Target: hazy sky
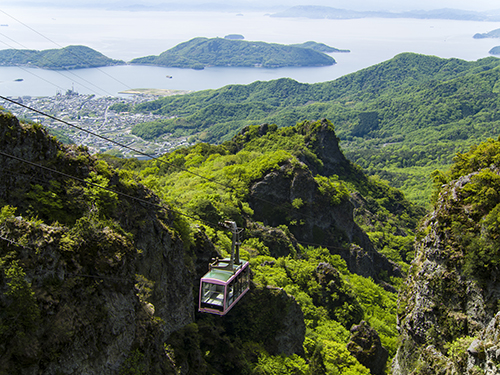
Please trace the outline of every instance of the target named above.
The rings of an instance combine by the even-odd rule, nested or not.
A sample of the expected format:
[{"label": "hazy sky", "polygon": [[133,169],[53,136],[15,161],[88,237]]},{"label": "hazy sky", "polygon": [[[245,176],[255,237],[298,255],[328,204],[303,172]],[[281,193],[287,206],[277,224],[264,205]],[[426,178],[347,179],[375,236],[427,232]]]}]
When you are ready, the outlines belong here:
[{"label": "hazy sky", "polygon": [[450,8],[482,11],[500,9],[500,3],[496,0],[332,0],[295,0],[291,1],[283,0],[98,0],[2,0],[3,3],[46,6],[50,4],[68,6],[69,4],[74,5],[112,6],[115,5],[122,6],[134,4],[154,5],[164,3],[198,4],[203,3],[226,4],[232,7],[239,6],[243,7],[248,6],[254,7],[256,5],[271,7],[281,6],[282,7],[290,7],[296,5],[321,5],[354,10],[387,10],[396,11],[420,9],[429,9]]}]

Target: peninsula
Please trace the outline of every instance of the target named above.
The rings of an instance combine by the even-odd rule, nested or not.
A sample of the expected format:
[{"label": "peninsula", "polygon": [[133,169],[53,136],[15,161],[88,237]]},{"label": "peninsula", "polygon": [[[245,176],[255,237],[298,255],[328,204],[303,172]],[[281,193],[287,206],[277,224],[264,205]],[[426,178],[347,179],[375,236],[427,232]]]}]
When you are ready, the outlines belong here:
[{"label": "peninsula", "polygon": [[338,49],[327,45],[323,43],[318,43],[313,41],[309,41],[304,43],[298,44],[291,44],[290,46],[305,48],[309,48],[323,53],[348,53],[351,51],[347,49]]},{"label": "peninsula", "polygon": [[474,39],[494,38],[500,38],[500,29],[496,29],[486,33],[478,33],[473,36]]},{"label": "peninsula", "polygon": [[499,54],[500,56],[500,46],[496,46],[492,48],[489,52],[489,54],[498,56]]},{"label": "peninsula", "polygon": [[226,67],[261,67],[265,68],[296,67],[329,66],[336,63],[333,58],[323,53],[310,48],[306,48],[270,43],[240,40],[234,40],[219,38],[211,38],[198,37],[178,45],[162,53],[158,56],[150,56],[133,59],[130,64],[150,65],[185,68],[202,69],[209,66]]},{"label": "peninsula", "polygon": [[35,50],[11,49],[0,50],[0,66],[23,66],[57,70],[63,70],[100,67],[125,64],[125,61],[111,59],[96,51],[88,47],[79,45],[74,45],[59,49],[52,49],[39,51]]}]

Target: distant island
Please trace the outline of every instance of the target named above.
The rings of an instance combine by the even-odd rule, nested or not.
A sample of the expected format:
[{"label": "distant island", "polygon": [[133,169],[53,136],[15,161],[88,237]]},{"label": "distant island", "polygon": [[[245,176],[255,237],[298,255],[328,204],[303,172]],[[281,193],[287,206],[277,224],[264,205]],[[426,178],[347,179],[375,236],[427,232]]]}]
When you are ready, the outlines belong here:
[{"label": "distant island", "polygon": [[497,47],[493,47],[489,52],[490,54],[495,55],[500,55],[500,46],[495,46]]},{"label": "distant island", "polygon": [[492,38],[500,38],[500,29],[496,29],[486,33],[478,33],[473,36],[473,38],[477,39]]},{"label": "distant island", "polygon": [[243,35],[237,34],[229,34],[224,37],[225,39],[236,40],[241,40],[245,39]]},{"label": "distant island", "polygon": [[323,43],[318,43],[313,41],[309,41],[304,43],[298,44],[293,44],[289,45],[292,46],[304,48],[310,48],[319,52],[326,53],[349,53],[350,51],[351,50],[343,49],[339,49],[332,47],[329,46]]},{"label": "distant island", "polygon": [[178,45],[162,53],[158,56],[149,56],[133,59],[129,64],[135,64],[185,68],[202,69],[209,66],[226,67],[262,67],[266,68],[326,66],[336,64],[335,60],[331,57],[314,49],[270,43],[239,40],[234,40],[219,38],[208,38],[198,37]]},{"label": "distant island", "polygon": [[77,46],[70,46],[60,49],[52,49],[40,51],[34,50],[10,49],[0,50],[0,66],[22,66],[33,67],[56,70],[63,70],[87,68],[92,68],[125,64],[124,61],[111,59],[96,51],[88,47],[76,45]]},{"label": "distant island", "polygon": [[325,6],[295,6],[286,10],[272,14],[271,17],[302,17],[316,19],[346,19],[369,18],[403,18],[426,19],[441,19],[456,20],[479,21],[500,21],[500,15],[494,13],[469,11],[448,8],[432,10],[419,10],[403,12],[371,11],[356,11],[336,8]]}]

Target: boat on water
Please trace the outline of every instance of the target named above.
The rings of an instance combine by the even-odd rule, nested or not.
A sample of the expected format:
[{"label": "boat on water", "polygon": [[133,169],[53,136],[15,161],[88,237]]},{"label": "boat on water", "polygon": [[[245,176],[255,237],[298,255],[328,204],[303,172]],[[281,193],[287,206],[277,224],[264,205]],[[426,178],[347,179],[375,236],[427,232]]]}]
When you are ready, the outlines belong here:
[{"label": "boat on water", "polygon": [[168,75],[166,75],[166,78],[172,79],[172,76]]},{"label": "boat on water", "polygon": [[25,79],[19,78],[14,80],[16,82],[21,82]]}]

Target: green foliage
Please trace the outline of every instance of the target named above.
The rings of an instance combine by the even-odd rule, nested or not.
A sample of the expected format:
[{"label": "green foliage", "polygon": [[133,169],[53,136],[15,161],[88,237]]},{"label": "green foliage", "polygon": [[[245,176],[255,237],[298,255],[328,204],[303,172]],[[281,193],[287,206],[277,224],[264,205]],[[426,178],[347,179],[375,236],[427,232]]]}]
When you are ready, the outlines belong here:
[{"label": "green foliage", "polygon": [[334,341],[325,340],[323,343],[323,356],[327,374],[338,375],[369,375],[370,371],[356,360],[345,347],[344,345]]},{"label": "green foliage", "polygon": [[[273,286],[282,288],[294,297],[301,306],[307,326],[311,330],[309,336],[312,342],[320,343],[327,340],[346,344],[349,336],[348,330],[352,324],[357,324],[363,318],[379,333],[383,346],[389,350],[391,357],[396,354],[398,333],[396,326],[397,294],[386,291],[371,280],[348,272],[344,261],[337,256],[331,255],[326,249],[316,248],[309,248],[302,254],[302,259],[282,258],[275,259],[271,257],[258,256],[250,260],[251,266],[254,273],[254,283],[258,286]],[[334,278],[332,282],[326,285],[322,283],[318,265],[326,262],[336,267],[341,273],[342,277]]]},{"label": "green foliage", "polygon": [[319,186],[319,191],[323,194],[329,196],[332,204],[337,205],[341,203],[346,201],[349,197],[349,192],[347,188],[343,182],[338,180],[338,176],[334,175],[329,177],[319,176],[319,175],[314,177]]},{"label": "green foliage", "polygon": [[2,223],[8,218],[13,217],[17,208],[7,205],[0,208],[0,223]]},{"label": "green foliage", "polygon": [[101,215],[110,214],[111,212],[116,206],[118,202],[118,198],[117,194],[107,189],[109,183],[109,179],[101,174],[91,171],[89,177],[84,181],[88,182],[83,193],[90,204],[89,210],[97,210]]},{"label": "green foliage", "polygon": [[139,298],[139,300],[143,303],[147,303],[150,297],[154,287],[154,282],[139,274],[136,274],[136,282],[135,286],[136,294]]},{"label": "green foliage", "polygon": [[56,181],[51,181],[49,190],[45,190],[43,186],[37,184],[33,185],[31,190],[26,193],[26,198],[31,204],[32,212],[45,218],[54,218],[58,217],[62,221],[68,216],[65,211],[65,207],[62,199],[58,193],[61,193],[61,185]]},{"label": "green foliage", "polygon": [[363,310],[365,315],[364,319],[378,332],[383,346],[388,350],[391,357],[395,355],[398,344],[398,332],[396,327],[397,299],[397,295],[386,291],[381,286],[374,283],[373,280],[354,274],[349,277],[349,281],[356,296]]},{"label": "green foliage", "polygon": [[[293,296],[301,308],[308,332],[304,345],[306,366],[300,358],[274,356],[261,347],[250,354],[233,342],[227,344],[226,349],[237,359],[242,350],[251,358],[259,358],[252,363],[260,373],[311,372],[313,357],[315,370],[324,368],[325,373],[366,373],[366,369],[344,348],[350,337],[349,328],[364,318],[379,332],[382,341],[393,357],[397,344],[396,315],[396,294],[386,291],[370,280],[351,274],[344,260],[323,248],[299,248],[283,253],[289,256],[273,256],[276,250],[258,230],[263,225],[253,222],[253,212],[248,202],[248,193],[253,184],[271,171],[278,171],[288,178],[312,169],[319,171],[325,166],[321,146],[321,137],[331,137],[332,143],[336,141],[333,124],[327,121],[303,121],[292,127],[280,128],[274,125],[247,126],[230,141],[217,146],[203,143],[163,155],[162,161],[130,162],[130,171],[164,199],[200,221],[205,233],[223,256],[227,255],[231,246],[231,239],[227,232],[214,229],[209,224],[228,219],[254,229],[245,231],[245,237],[241,247],[241,255],[249,260],[254,274],[253,281],[258,290],[274,291],[278,288]],[[361,201],[356,217],[372,233],[377,243],[402,264],[411,259],[412,231],[423,211],[406,201],[401,193],[379,179],[365,177],[361,170],[347,161],[340,161],[339,175],[325,176],[315,174],[317,191],[333,204],[347,204],[352,193]],[[231,327],[246,340],[257,337],[261,340],[270,334],[259,327]],[[203,334],[216,329],[210,325],[210,329],[199,321],[197,325],[198,334],[190,333],[193,345],[204,347]],[[290,210],[304,210],[309,203],[303,198],[296,197],[288,203]],[[300,224],[286,217],[281,228],[285,240],[289,242],[290,228]],[[249,319],[255,319],[265,311],[274,316],[273,306],[265,306],[258,311],[244,310]],[[212,349],[203,356],[207,366],[214,363],[217,349]],[[184,358],[188,356],[179,352],[175,357]]]},{"label": "green foliage", "polygon": [[109,108],[109,110],[112,110],[119,113],[126,112],[130,112],[132,109],[132,105],[128,103],[113,103]]},{"label": "green foliage", "polygon": [[135,350],[131,352],[120,368],[118,375],[142,375],[147,374],[146,367],[143,362],[144,358],[144,354],[139,351],[139,349],[135,349]]},{"label": "green foliage", "polygon": [[437,217],[449,230],[448,241],[457,261],[462,265],[467,273],[483,280],[487,279],[500,265],[498,258],[500,254],[500,196],[498,192],[500,188],[500,178],[496,170],[500,164],[500,142],[489,139],[485,142],[471,147],[470,151],[457,154],[449,171],[445,173],[437,171],[433,173],[434,183],[436,189],[435,200],[449,200],[449,187],[445,184],[461,178],[465,182],[456,188],[456,199],[452,204],[453,209],[449,213],[449,217]]},{"label": "green foliage", "polygon": [[308,375],[309,373],[307,364],[305,359],[295,354],[291,356],[271,356],[267,354],[264,354],[259,357],[257,365],[254,369],[254,373],[258,375]]},{"label": "green foliage", "polygon": [[452,360],[457,368],[461,371],[465,371],[467,368],[468,354],[467,350],[470,346],[474,340],[474,337],[464,336],[465,337],[460,337],[451,342],[445,344],[444,348],[447,352],[447,356]]},{"label": "green foliage", "polygon": [[351,52],[348,50],[343,50],[328,46],[323,43],[318,43],[313,41],[309,41],[299,44],[292,44],[291,46],[306,48],[310,48],[317,51],[326,53],[343,52]]},{"label": "green foliage", "polygon": [[216,38],[211,39],[198,37],[186,42],[182,43],[159,55],[133,59],[130,63],[135,64],[143,64],[185,68],[202,69],[206,66],[233,66],[275,68],[289,66],[322,66],[335,64],[335,60],[327,55],[312,49],[259,42],[254,42]]},{"label": "green foliage", "polygon": [[0,266],[3,270],[4,276],[7,280],[7,290],[3,293],[6,297],[6,305],[2,306],[0,314],[0,336],[4,340],[13,336],[23,336],[36,328],[40,313],[30,283],[27,282],[25,273],[18,260],[13,260],[9,266],[2,262]]}]

